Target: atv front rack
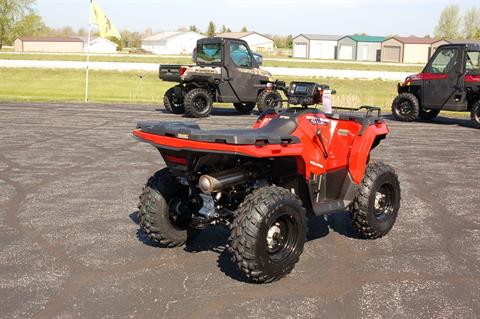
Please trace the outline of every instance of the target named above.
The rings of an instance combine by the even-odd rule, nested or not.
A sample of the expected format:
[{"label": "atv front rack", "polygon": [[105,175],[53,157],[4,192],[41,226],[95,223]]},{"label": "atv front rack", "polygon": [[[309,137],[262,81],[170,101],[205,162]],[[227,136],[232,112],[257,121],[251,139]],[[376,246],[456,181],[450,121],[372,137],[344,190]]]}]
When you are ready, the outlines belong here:
[{"label": "atv front rack", "polygon": [[355,108],[342,107],[332,106],[332,111],[333,109],[334,113],[338,113],[337,110],[346,111],[347,111],[352,114],[359,111],[364,110],[366,110],[365,117],[370,117],[375,116],[371,113],[376,112],[377,112],[376,118],[377,117],[381,117],[381,109],[378,107],[365,105]]}]

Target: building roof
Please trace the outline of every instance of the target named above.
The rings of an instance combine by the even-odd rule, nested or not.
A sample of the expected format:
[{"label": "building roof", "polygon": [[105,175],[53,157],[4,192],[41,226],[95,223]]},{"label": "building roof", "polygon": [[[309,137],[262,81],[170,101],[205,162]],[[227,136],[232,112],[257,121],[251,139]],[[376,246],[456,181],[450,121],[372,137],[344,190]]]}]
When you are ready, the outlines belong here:
[{"label": "building roof", "polygon": [[270,37],[264,35],[254,31],[251,31],[247,32],[226,32],[215,35],[218,37],[232,38],[237,39],[241,39],[245,37],[250,35],[255,34],[259,35],[273,41]]},{"label": "building roof", "polygon": [[384,36],[377,36],[359,35],[349,35],[351,36],[346,36],[357,42],[382,42],[386,39],[385,38]]},{"label": "building roof", "polygon": [[442,40],[443,39],[436,38],[432,38],[412,37],[399,37],[395,36],[384,40],[385,41],[391,39],[395,39],[398,41],[403,43],[404,44],[428,44],[430,45],[434,43]]},{"label": "building roof", "polygon": [[83,40],[78,37],[35,37],[23,36],[18,38],[19,39],[24,42],[83,42]]},{"label": "building roof", "polygon": [[320,40],[337,41],[345,36],[335,35],[330,35],[312,34],[299,34],[299,35],[294,38],[296,38],[300,36],[302,36],[310,40]]},{"label": "building roof", "polygon": [[[97,38],[92,38],[90,39],[90,43],[92,43],[100,41],[106,42],[112,44],[116,46],[119,46],[116,43],[108,39],[100,37],[95,37]],[[88,39],[88,37],[82,36],[83,37],[78,37],[85,43],[83,44],[87,45]]]},{"label": "building roof", "polygon": [[183,32],[177,31],[171,31],[173,32],[168,31],[164,31],[142,39],[143,40],[151,41],[162,40],[179,34]]},{"label": "building roof", "polygon": [[182,34],[193,33],[198,35],[201,36],[201,34],[196,32],[190,31],[164,31],[142,39],[142,41],[158,41],[165,40],[169,38],[177,36]]}]

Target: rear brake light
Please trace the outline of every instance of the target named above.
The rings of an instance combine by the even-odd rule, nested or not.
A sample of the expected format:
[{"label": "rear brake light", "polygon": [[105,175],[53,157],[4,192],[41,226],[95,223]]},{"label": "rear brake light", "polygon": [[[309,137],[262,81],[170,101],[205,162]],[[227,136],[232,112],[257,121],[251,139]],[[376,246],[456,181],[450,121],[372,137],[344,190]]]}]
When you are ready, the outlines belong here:
[{"label": "rear brake light", "polygon": [[179,74],[180,76],[184,75],[185,71],[186,73],[187,68],[185,67],[180,67],[179,70]]},{"label": "rear brake light", "polygon": [[187,158],[179,157],[171,155],[165,155],[165,160],[172,163],[182,165],[187,165],[188,163],[188,162]]}]

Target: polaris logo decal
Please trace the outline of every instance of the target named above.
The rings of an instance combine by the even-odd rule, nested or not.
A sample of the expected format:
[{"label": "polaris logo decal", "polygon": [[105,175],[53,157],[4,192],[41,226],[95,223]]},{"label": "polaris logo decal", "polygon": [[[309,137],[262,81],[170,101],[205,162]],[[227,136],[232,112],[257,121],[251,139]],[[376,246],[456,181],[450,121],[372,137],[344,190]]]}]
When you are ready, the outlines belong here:
[{"label": "polaris logo decal", "polygon": [[315,162],[311,160],[310,161],[309,163],[312,165],[323,169],[324,166],[322,164]]},{"label": "polaris logo decal", "polygon": [[318,125],[329,126],[327,125],[331,122],[329,121],[331,120],[327,119],[314,116],[307,116],[306,119],[310,121],[313,125]]}]

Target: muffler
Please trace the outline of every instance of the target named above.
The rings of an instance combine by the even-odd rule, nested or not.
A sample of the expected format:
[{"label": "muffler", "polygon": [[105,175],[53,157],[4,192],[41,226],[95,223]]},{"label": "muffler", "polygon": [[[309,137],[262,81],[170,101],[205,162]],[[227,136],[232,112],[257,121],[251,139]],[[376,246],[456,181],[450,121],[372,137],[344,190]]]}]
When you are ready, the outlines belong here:
[{"label": "muffler", "polygon": [[203,193],[208,194],[221,191],[227,188],[244,183],[249,179],[250,174],[247,170],[240,168],[234,168],[219,172],[213,173],[209,175],[202,175],[199,179],[199,188]]}]

